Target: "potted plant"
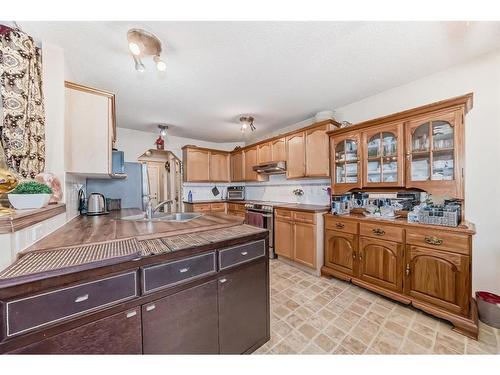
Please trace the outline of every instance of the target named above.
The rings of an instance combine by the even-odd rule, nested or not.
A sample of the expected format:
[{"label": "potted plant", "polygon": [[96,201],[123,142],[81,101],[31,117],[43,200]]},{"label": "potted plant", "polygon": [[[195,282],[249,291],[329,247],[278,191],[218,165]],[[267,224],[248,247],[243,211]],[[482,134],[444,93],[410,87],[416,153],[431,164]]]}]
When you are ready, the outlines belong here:
[{"label": "potted plant", "polygon": [[44,184],[33,181],[21,182],[13,191],[8,194],[9,201],[15,209],[21,210],[24,209],[35,209],[47,206],[52,195],[52,189],[48,186]]}]

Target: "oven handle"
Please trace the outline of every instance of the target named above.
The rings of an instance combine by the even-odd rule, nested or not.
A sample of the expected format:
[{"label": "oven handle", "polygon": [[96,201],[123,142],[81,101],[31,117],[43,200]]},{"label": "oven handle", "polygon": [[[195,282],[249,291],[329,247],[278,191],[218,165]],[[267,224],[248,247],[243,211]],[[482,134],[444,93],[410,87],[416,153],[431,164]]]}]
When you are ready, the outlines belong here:
[{"label": "oven handle", "polygon": [[250,212],[257,213],[264,217],[268,218],[272,218],[274,216],[270,214],[263,214],[259,212],[255,211],[247,211],[245,212]]}]

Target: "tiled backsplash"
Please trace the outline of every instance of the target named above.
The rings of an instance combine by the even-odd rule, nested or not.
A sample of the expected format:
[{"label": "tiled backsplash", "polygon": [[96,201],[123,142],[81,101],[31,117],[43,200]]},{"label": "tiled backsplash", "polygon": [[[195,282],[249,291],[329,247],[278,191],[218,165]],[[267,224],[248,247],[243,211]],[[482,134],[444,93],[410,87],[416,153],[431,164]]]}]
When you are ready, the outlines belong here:
[{"label": "tiled backsplash", "polygon": [[[268,181],[264,182],[246,183],[223,183],[217,184],[195,183],[185,183],[183,189],[183,199],[187,200],[189,191],[192,191],[193,197],[193,201],[206,200],[217,200],[226,198],[227,186],[238,185],[246,186],[245,192],[247,200],[259,200],[309,204],[329,205],[329,198],[326,190],[330,185],[330,179],[313,179],[287,180],[285,175],[271,175]],[[292,193],[296,189],[302,189],[305,195],[297,196]],[[214,196],[211,191],[214,186],[217,186],[221,194]]]},{"label": "tiled backsplash", "polygon": [[[326,190],[330,185],[330,179],[313,179],[287,180],[285,175],[271,175],[268,182],[246,183],[246,198],[250,200],[259,200],[309,204],[329,205],[329,198]],[[297,196],[292,192],[296,189],[302,189],[305,193],[301,196]]]},{"label": "tiled backsplash", "polygon": [[85,187],[86,183],[86,178],[84,177],[66,173],[65,180],[65,192],[66,210],[66,214],[67,220],[70,220],[78,215],[79,215],[78,209],[79,205],[78,198],[78,192],[81,187]]}]

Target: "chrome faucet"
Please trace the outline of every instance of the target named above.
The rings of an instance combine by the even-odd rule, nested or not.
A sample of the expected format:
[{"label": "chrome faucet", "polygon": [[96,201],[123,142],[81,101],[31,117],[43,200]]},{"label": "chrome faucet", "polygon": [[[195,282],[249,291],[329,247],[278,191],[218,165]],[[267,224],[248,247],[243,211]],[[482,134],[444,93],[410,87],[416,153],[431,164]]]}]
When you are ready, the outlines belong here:
[{"label": "chrome faucet", "polygon": [[146,218],[149,220],[151,220],[153,216],[154,213],[160,208],[165,205],[169,205],[169,209],[170,207],[170,205],[173,204],[173,200],[166,200],[162,201],[159,203],[154,207],[153,208],[151,197],[149,197],[148,202],[146,208]]}]

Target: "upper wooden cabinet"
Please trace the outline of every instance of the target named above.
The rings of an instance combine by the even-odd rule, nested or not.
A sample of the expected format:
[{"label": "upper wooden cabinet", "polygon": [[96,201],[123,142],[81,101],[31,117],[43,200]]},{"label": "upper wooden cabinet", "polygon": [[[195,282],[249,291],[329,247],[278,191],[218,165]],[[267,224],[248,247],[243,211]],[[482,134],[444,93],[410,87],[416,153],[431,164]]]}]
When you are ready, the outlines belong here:
[{"label": "upper wooden cabinet", "polygon": [[271,162],[273,160],[272,153],[272,146],[271,142],[266,142],[268,143],[259,144],[257,147],[257,163],[260,164]]},{"label": "upper wooden cabinet", "polygon": [[300,178],[305,176],[305,132],[299,132],[286,137],[287,157],[287,178]]},{"label": "upper wooden cabinet", "polygon": [[329,131],[332,179],[332,186],[335,194],[339,194],[358,188],[404,187],[410,189],[418,189],[435,195],[453,198],[464,199],[464,119],[465,115],[472,107],[472,93],[462,96],[438,102],[357,124],[348,128]]},{"label": "upper wooden cabinet", "polygon": [[231,181],[236,182],[241,182],[245,180],[244,167],[244,155],[242,150],[235,152],[230,155],[231,173]]},{"label": "upper wooden cabinet", "polygon": [[342,194],[354,188],[362,188],[362,177],[360,141],[360,132],[350,132],[337,137],[333,138],[331,149],[332,181],[333,192],[336,194]]},{"label": "upper wooden cabinet", "polygon": [[209,182],[209,174],[210,176],[209,168],[210,154],[209,150],[193,147],[184,147],[183,150],[184,178],[184,182]]},{"label": "upper wooden cabinet", "polygon": [[245,181],[257,181],[258,177],[257,173],[253,170],[253,166],[257,165],[257,146],[254,147],[246,149],[243,151],[244,157],[244,164],[245,166],[244,171]]},{"label": "upper wooden cabinet", "polygon": [[112,148],[115,141],[115,94],[69,82],[65,82],[65,108],[66,138],[66,172],[97,177],[112,177]]},{"label": "upper wooden cabinet", "polygon": [[363,187],[390,186],[404,186],[404,159],[404,149],[403,123],[395,123],[370,129],[362,133],[362,157]]},{"label": "upper wooden cabinet", "polygon": [[326,133],[329,128],[329,124],[325,124],[305,131],[305,137],[306,141],[305,150],[306,153],[305,158],[305,175],[308,177],[326,177],[330,176],[329,169],[330,169],[329,156],[329,137]]},{"label": "upper wooden cabinet", "polygon": [[282,137],[274,140],[269,143],[271,143],[272,153],[272,161],[286,161],[286,138]]},{"label": "upper wooden cabinet", "polygon": [[457,110],[434,113],[408,121],[406,130],[407,158],[407,166],[406,185],[410,188],[419,188],[440,195],[449,195],[459,198],[463,198],[463,158],[464,150],[463,127],[463,110]]},{"label": "upper wooden cabinet", "polygon": [[229,153],[225,152],[209,151],[209,177],[210,181],[215,182],[230,182],[230,160]]}]

